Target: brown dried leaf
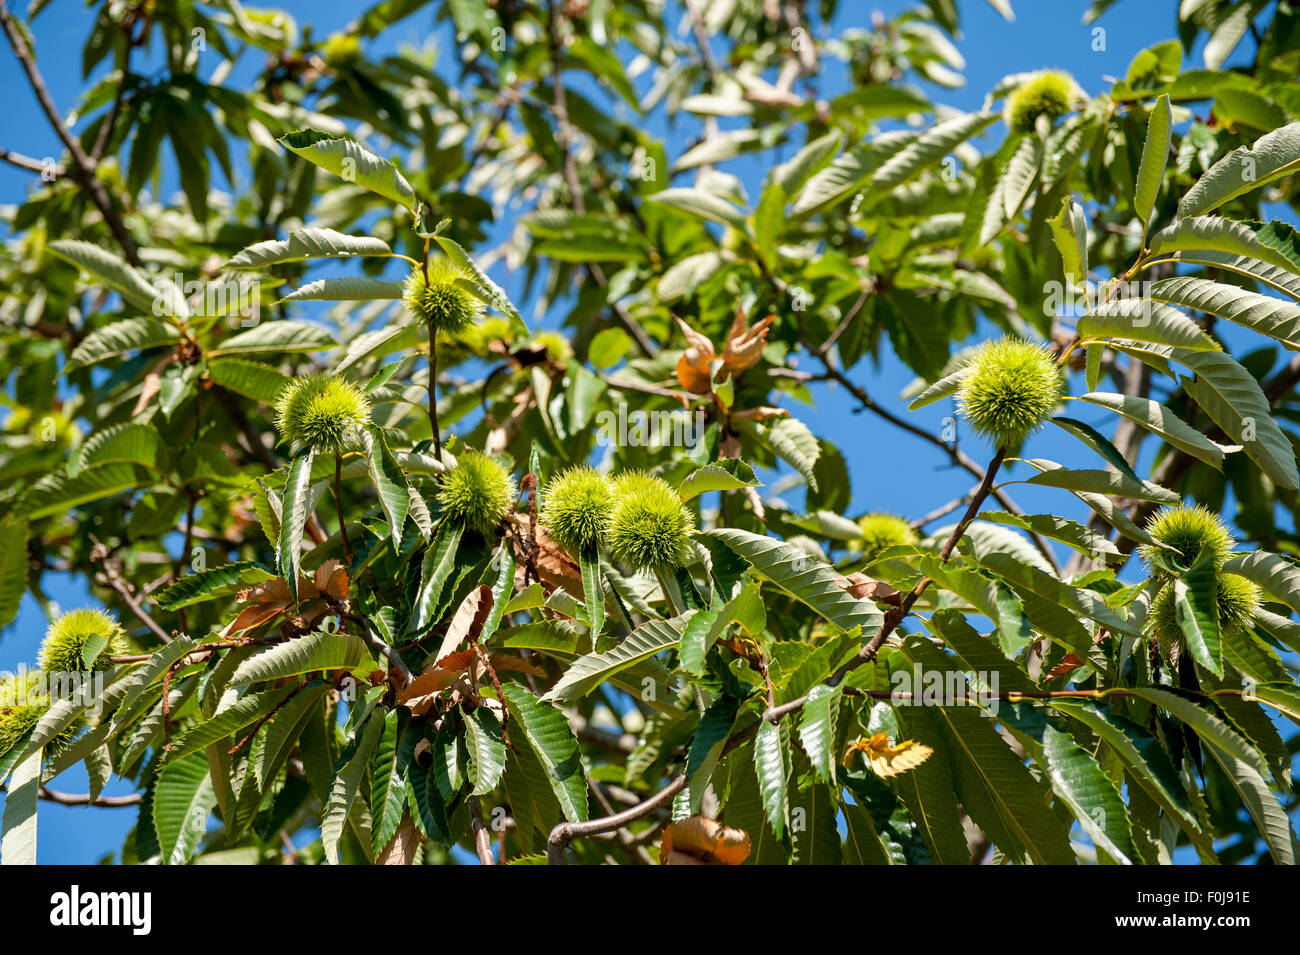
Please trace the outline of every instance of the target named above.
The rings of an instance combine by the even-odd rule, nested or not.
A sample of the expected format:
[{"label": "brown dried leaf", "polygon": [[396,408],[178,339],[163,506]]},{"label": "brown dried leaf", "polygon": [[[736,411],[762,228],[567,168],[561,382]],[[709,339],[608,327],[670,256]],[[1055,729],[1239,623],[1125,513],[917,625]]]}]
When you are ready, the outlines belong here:
[{"label": "brown dried leaf", "polygon": [[494,603],[494,599],[491,588],[484,584],[469,593],[452,617],[436,658],[440,660],[449,654],[468,639],[472,644],[476,643]]},{"label": "brown dried leaf", "polygon": [[839,586],[852,596],[859,599],[866,598],[894,606],[901,606],[901,592],[885,583],[871,578],[860,572],[856,572],[845,577],[837,577],[836,582]]}]

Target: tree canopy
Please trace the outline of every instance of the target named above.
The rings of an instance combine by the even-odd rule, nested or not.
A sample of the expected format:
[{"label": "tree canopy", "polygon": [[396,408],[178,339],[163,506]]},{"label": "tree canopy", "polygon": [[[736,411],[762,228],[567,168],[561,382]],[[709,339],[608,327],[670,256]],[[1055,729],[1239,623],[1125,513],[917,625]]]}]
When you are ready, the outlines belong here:
[{"label": "tree canopy", "polygon": [[[1063,864],[1294,863],[1300,590],[1296,448],[1300,440],[1300,238],[1293,227],[1300,159],[1300,22],[1290,4],[1232,0],[1170,4],[1170,32],[1099,89],[1051,67],[999,79],[976,111],[954,111],[936,93],[965,83],[956,0],[837,30],[837,0],[648,1],[385,0],[323,38],[282,11],[182,0],[91,3],[76,104],[54,104],[28,23],[62,7],[37,0],[22,14],[0,0],[4,35],[63,150],[50,160],[1,142],[0,159],[33,173],[0,255],[0,367],[6,382],[0,489],[0,624],[49,628],[31,668],[0,680],[0,779],[6,782],[0,862],[35,862],[42,799],[139,814],[114,862],[349,863]],[[907,516],[853,509],[849,430],[827,426],[812,396],[825,382],[971,479],[968,493]],[[377,51],[384,32],[411,21],[455,32],[455,45]],[[914,373],[902,414],[872,397],[882,362]],[[46,592],[55,574],[84,580],[92,605],[57,608]],[[1083,468],[1037,456],[1051,432],[1078,442]],[[1025,512],[1020,485],[1055,493],[1050,513]],[[896,482],[923,482],[921,466],[880,455]],[[90,791],[62,792],[58,776],[79,765]],[[763,170],[756,190],[733,170],[748,162]],[[1112,2],[1097,0],[1084,20],[1104,25]],[[18,613],[30,593],[49,620]],[[115,776],[135,792],[102,797]]]}]

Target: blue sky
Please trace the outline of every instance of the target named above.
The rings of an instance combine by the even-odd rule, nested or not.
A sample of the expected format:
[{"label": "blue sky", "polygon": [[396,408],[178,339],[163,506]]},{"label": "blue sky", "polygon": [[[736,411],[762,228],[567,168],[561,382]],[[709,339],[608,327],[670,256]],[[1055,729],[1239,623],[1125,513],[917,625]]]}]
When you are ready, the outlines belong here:
[{"label": "blue sky", "polygon": [[[988,89],[1008,73],[1048,67],[1068,69],[1090,94],[1109,87],[1111,77],[1122,77],[1137,51],[1176,36],[1176,1],[1122,0],[1098,23],[1087,27],[1080,22],[1088,3],[1051,0],[1013,0],[1018,18],[1010,24],[981,0],[961,0],[964,35],[957,45],[966,60],[966,87],[951,91],[917,80],[934,101],[967,110],[979,108]],[[931,446],[870,415],[853,415],[851,398],[832,386],[815,387],[816,407],[789,405],[816,433],[840,445],[853,479],[853,512],[882,509],[915,518],[970,489],[973,480]],[[40,862],[48,863],[92,862],[117,848],[135,820],[132,810],[68,808],[46,803],[41,806]],[[67,114],[81,90],[80,52],[93,12],[74,0],[54,0],[33,25],[36,53],[55,102]],[[0,87],[7,92],[0,146],[35,157],[58,154],[58,144],[27,85],[16,59],[7,48],[0,50]],[[25,598],[17,623],[0,637],[0,671],[32,661],[46,622],[34,600]],[[445,52],[439,64],[452,77],[457,72],[445,53],[452,41],[445,25],[434,30],[427,10],[388,30],[376,41],[371,53],[432,42]],[[914,377],[900,362],[889,359],[876,368],[865,362],[851,374],[873,397],[901,415],[909,415],[897,395]],[[278,3],[319,38],[346,25],[362,7],[359,3],[295,2]],[[1051,429],[1030,440],[1027,456],[1051,458],[1067,465],[1097,467],[1097,458],[1061,431]],[[1083,517],[1082,506],[1066,493],[1017,485],[1009,489],[1026,511]],[[901,2],[866,4],[843,0],[833,31],[868,26],[873,8],[891,15],[912,5]],[[690,119],[671,125],[661,116],[650,119],[649,130],[667,139],[669,159],[681,153],[698,128]],[[0,163],[0,204],[17,204],[32,184],[29,174]],[[82,584],[47,574],[50,595],[66,609],[90,602]],[[742,178],[754,197],[767,167],[751,158],[724,167]],[[908,416],[937,434],[951,406],[945,401]],[[830,67],[819,91],[825,97],[844,90],[844,70]],[[1084,412],[1076,406],[1068,412],[1110,433],[1114,423],[1107,415]],[[990,448],[967,434],[961,444],[978,461],[988,460]],[[57,788],[84,792],[85,778],[75,770],[59,778]],[[513,211],[505,210],[499,216],[492,240],[500,240],[513,228]],[[261,54],[249,53],[235,75],[237,80],[259,65]],[[498,267],[493,276],[514,294],[520,284]],[[124,785],[111,784],[108,793],[130,791]],[[1186,61],[1201,66],[1198,49]],[[999,125],[985,145],[1002,135]],[[558,321],[554,308],[545,323]],[[1095,28],[1105,29],[1100,44]]]}]

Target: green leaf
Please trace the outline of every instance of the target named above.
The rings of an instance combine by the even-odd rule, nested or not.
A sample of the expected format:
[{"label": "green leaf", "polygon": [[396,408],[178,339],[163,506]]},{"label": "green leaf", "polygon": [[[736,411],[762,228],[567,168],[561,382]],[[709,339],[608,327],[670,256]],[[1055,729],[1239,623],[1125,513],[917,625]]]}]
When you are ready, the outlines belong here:
[{"label": "green leaf", "polygon": [[1163,93],[1152,107],[1135,185],[1134,202],[1134,212],[1145,224],[1149,222],[1157,194],[1164,175],[1169,153],[1172,121],[1169,97]]},{"label": "green leaf", "polygon": [[1174,579],[1167,585],[1173,587],[1175,619],[1195,660],[1218,676],[1223,676],[1222,653],[1217,603],[1217,588],[1214,555],[1208,550],[1201,553],[1191,567],[1179,578]]},{"label": "green leaf", "polygon": [[785,721],[774,723],[764,720],[760,723],[754,743],[753,756],[761,800],[768,823],[778,839],[783,837],[789,822],[789,800],[788,781],[790,773],[790,749],[787,725]]},{"label": "green leaf", "polygon": [[803,187],[810,177],[827,162],[832,155],[842,146],[843,134],[840,129],[834,129],[826,134],[806,144],[788,161],[774,168],[772,172],[772,179],[781,189],[789,202],[797,199]]},{"label": "green leaf", "polygon": [[290,233],[286,239],[259,242],[246,248],[227,261],[222,267],[236,269],[262,269],[271,265],[317,258],[339,258],[361,256],[392,256],[392,249],[382,240],[366,236],[349,236],[327,228],[304,228]]},{"label": "green leaf", "polygon": [[287,583],[296,602],[298,596],[300,550],[303,531],[309,517],[311,472],[315,452],[309,447],[305,447],[296,454],[290,465],[280,500],[281,525],[277,548],[277,566]]},{"label": "green leaf", "polygon": [[687,818],[699,812],[704,795],[735,721],[738,709],[738,701],[732,697],[720,696],[711,703],[701,717],[691,741],[684,770],[688,780],[687,788],[678,795],[674,802],[672,814],[675,821]]},{"label": "green leaf", "polygon": [[1117,560],[1122,556],[1115,544],[1105,537],[1094,533],[1079,523],[1054,515],[1017,515],[999,511],[979,513],[980,520],[1016,527],[1065,544],[1080,553],[1096,559]]},{"label": "green leaf", "polygon": [[1246,554],[1237,554],[1230,557],[1222,569],[1225,573],[1237,574],[1246,578],[1260,587],[1269,595],[1285,604],[1293,610],[1300,614],[1300,568],[1282,556],[1261,550]]},{"label": "green leaf", "polygon": [[1177,310],[1148,299],[1121,298],[1096,306],[1078,319],[1077,330],[1083,340],[1122,338],[1195,350],[1217,350],[1219,346],[1197,324]]},{"label": "green leaf", "polygon": [[1270,789],[1256,767],[1207,740],[1206,750],[1220,766],[1240,796],[1264,840],[1276,865],[1296,865],[1296,837],[1285,808],[1278,803],[1278,798]]},{"label": "green leaf", "polygon": [[598,640],[604,628],[605,614],[605,600],[598,555],[593,552],[580,554],[579,562],[583,583],[583,594],[593,640]]},{"label": "green leaf", "polygon": [[270,713],[296,688],[291,684],[286,686],[248,694],[215,713],[211,718],[197,724],[172,743],[172,747],[164,757],[164,766],[185,758],[213,743],[226,739]]},{"label": "green leaf", "polygon": [[347,277],[323,278],[307,283],[277,301],[280,302],[317,301],[365,301],[402,299],[405,290],[401,283],[369,278],[362,276],[345,276]]},{"label": "green leaf", "polygon": [[760,485],[751,467],[738,458],[728,458],[697,468],[685,477],[678,487],[678,491],[683,501],[690,501],[701,494],[716,491],[727,491]]},{"label": "green leaf", "polygon": [[[963,808],[996,845],[1013,858],[1027,858],[1037,864],[1073,864],[1074,856],[1069,844],[1067,829],[1048,807],[1041,782],[1035,780],[980,708],[968,705],[926,707],[926,715],[933,720],[952,769],[952,782]],[[924,670],[942,672],[952,668],[940,651],[919,637],[906,637],[903,643],[903,652]]]},{"label": "green leaf", "polygon": [[479,706],[465,718],[466,740],[469,751],[469,778],[472,785],[471,795],[480,796],[492,792],[497,786],[505,767],[505,747],[503,741],[500,721],[494,713],[485,706]]},{"label": "green leaf", "polygon": [[1176,504],[1180,499],[1178,494],[1153,483],[1114,472],[1098,470],[1058,468],[1044,471],[1025,480],[1027,484],[1061,488],[1076,492],[1110,495],[1137,500],[1144,500],[1167,504]]},{"label": "green leaf", "polygon": [[152,599],[165,610],[173,611],[222,597],[229,596],[274,577],[272,573],[255,561],[240,561],[182,577],[174,583],[157,592]]},{"label": "green leaf", "polygon": [[870,173],[868,185],[858,209],[864,209],[890,194],[899,187],[918,176],[924,171],[937,165],[960,144],[981,132],[999,118],[999,114],[992,112],[976,112],[957,116],[939,123],[902,148],[893,153],[876,169]]},{"label": "green leaf", "polygon": [[1047,419],[1077,438],[1095,451],[1114,467],[1124,475],[1136,481],[1142,480],[1112,443],[1095,429],[1084,422],[1062,416],[1054,416]]},{"label": "green leaf", "polygon": [[250,398],[273,407],[290,378],[271,366],[239,359],[219,358],[208,362],[207,371],[209,379],[231,392]]},{"label": "green leaf", "polygon": [[287,641],[267,647],[240,663],[230,678],[230,685],[252,684],[291,677],[322,670],[375,668],[374,661],[362,639],[354,634],[346,634],[314,631]]},{"label": "green leaf", "polygon": [[526,333],[526,327],[520,314],[502,288],[483,272],[465,250],[458,244],[447,236],[439,234],[434,239],[450,259],[471,277],[476,293],[481,300],[502,314],[512,318]]},{"label": "green leaf", "polygon": [[998,190],[1003,206],[1003,214],[1008,221],[1013,220],[1019,212],[1031,192],[1039,174],[1043,158],[1043,142],[1037,135],[1030,135],[1023,138],[1003,170]]},{"label": "green leaf", "polygon": [[1182,421],[1170,408],[1153,400],[1136,396],[1093,392],[1081,396],[1080,400],[1113,410],[1134,422],[1148,431],[1159,436],[1172,446],[1208,464],[1217,470],[1221,470],[1225,449]]},{"label": "green leaf", "polygon": [[309,322],[289,320],[277,320],[266,322],[226,339],[210,352],[210,356],[297,353],[314,351],[335,346],[333,336],[323,327]]},{"label": "green leaf", "polygon": [[[412,764],[414,751],[421,734],[408,727],[406,711],[398,707],[384,715],[384,731],[376,747],[371,761],[370,778],[370,807],[372,823],[372,847],[377,854],[390,842],[399,827],[406,804],[405,779],[408,767]],[[377,713],[371,718],[378,718],[381,714]]]},{"label": "green leaf", "polygon": [[525,736],[546,770],[547,779],[568,821],[581,821],[588,818],[587,784],[579,745],[564,714],[558,709],[542,701],[519,684],[503,684],[502,691],[514,726],[522,726]]},{"label": "green leaf", "polygon": [[1066,196],[1057,215],[1048,221],[1056,245],[1060,253],[1067,282],[1078,285],[1085,281],[1088,273],[1088,247],[1086,214],[1080,205],[1072,198]]},{"label": "green leaf", "polygon": [[1093,756],[1086,752],[1067,734],[1049,723],[1044,728],[1043,747],[1048,777],[1055,792],[1070,809],[1096,848],[1121,864],[1131,864],[1134,860],[1127,810],[1113,779],[1106,774]]},{"label": "green leaf", "polygon": [[1300,475],[1297,471],[1294,448],[1271,415],[1271,407],[1254,376],[1226,352],[1189,352],[1175,348],[1173,357],[1196,373],[1195,378],[1179,378],[1185,392],[1236,442],[1242,446],[1246,455],[1259,466],[1278,487],[1290,490],[1300,489]]},{"label": "green leaf", "polygon": [[38,750],[19,762],[14,771],[6,795],[0,829],[0,865],[35,865],[37,861],[37,811],[41,781],[42,753]]},{"label": "green leaf", "polygon": [[334,138],[328,134],[314,129],[304,129],[292,132],[280,138],[279,142],[295,154],[348,181],[364,187],[409,209],[416,206],[416,195],[410,184],[392,163],[381,159],[354,141]]},{"label": "green leaf", "polygon": [[640,108],[635,90],[628,78],[619,57],[609,48],[586,36],[579,36],[565,48],[567,53],[579,60],[597,77],[606,81],[625,101],[633,109],[639,112]]},{"label": "green leaf", "polygon": [[372,714],[341,758],[333,779],[321,824],[322,843],[327,862],[336,866],[339,862],[339,845],[349,816],[362,786],[362,781],[370,767],[372,757],[385,727],[385,721],[377,714]]},{"label": "green leaf", "polygon": [[16,513],[33,521],[50,515],[67,513],[82,504],[93,502],[129,489],[152,483],[150,473],[131,464],[119,463],[93,469],[71,478],[60,472],[50,473],[36,482],[20,500],[15,509]]},{"label": "green leaf", "polygon": [[366,455],[368,471],[394,539],[399,539],[411,502],[410,492],[404,472],[388,448],[381,430],[371,427],[362,432],[362,440]]},{"label": "green leaf", "polygon": [[1011,583],[1025,588],[1043,598],[1078,615],[1088,617],[1114,633],[1121,633],[1136,637],[1141,636],[1141,629],[1132,622],[1121,618],[1107,606],[1101,593],[1071,586],[1044,572],[1026,565],[1004,553],[985,553],[980,556],[980,563]]},{"label": "green leaf", "polygon": [[186,863],[195,852],[206,831],[207,818],[217,802],[207,758],[197,754],[184,759],[170,761],[159,773],[153,794],[152,814],[163,864],[177,865]]},{"label": "green leaf", "polygon": [[16,617],[27,585],[29,526],[26,519],[12,515],[0,522],[0,629],[9,625]]},{"label": "green leaf", "polygon": [[58,257],[93,275],[108,288],[119,293],[124,301],[135,308],[151,313],[155,313],[155,303],[160,303],[175,311],[182,317],[188,317],[183,297],[171,282],[160,278],[157,285],[147,276],[116,255],[94,243],[77,240],[55,240],[46,247]]},{"label": "green leaf", "polygon": [[931,384],[912,400],[908,407],[908,411],[913,411],[956,393],[960,387],[962,381],[969,370],[963,367]]},{"label": "green leaf", "polygon": [[736,528],[723,528],[707,532],[719,539],[752,566],[756,572],[812,609],[840,630],[847,633],[859,628],[864,640],[875,634],[883,624],[883,615],[871,600],[852,597],[837,582],[837,575],[829,565],[809,557],[801,550],[787,543]]},{"label": "green leaf", "polygon": [[712,221],[731,226],[743,234],[749,235],[751,230],[748,218],[743,210],[730,201],[712,193],[699,189],[687,187],[675,187],[666,189],[647,197],[648,201],[660,204]]},{"label": "green leaf", "polygon": [[410,623],[407,628],[407,634],[421,634],[436,622],[434,615],[439,605],[444,586],[456,565],[456,556],[463,530],[463,524],[447,521],[441,525],[433,541],[426,549],[422,558],[420,583],[412,610]]},{"label": "green leaf", "polygon": [[1179,203],[1178,216],[1184,218],[1203,215],[1239,196],[1300,170],[1300,123],[1292,123],[1267,133],[1249,147],[1238,147],[1211,166],[1187,192]]},{"label": "green leaf", "polygon": [[68,464],[68,476],[75,479],[82,471],[113,463],[128,463],[140,465],[164,473],[169,465],[169,449],[156,429],[143,424],[125,423],[96,432],[75,449],[70,456]]},{"label": "green leaf", "polygon": [[1180,218],[1152,236],[1148,244],[1151,256],[1188,250],[1209,250],[1253,258],[1294,273],[1300,272],[1300,237],[1290,225],[1275,221],[1266,223],[1230,220],[1219,216],[1200,216],[1192,218]]},{"label": "green leaf", "polygon": [[799,729],[800,742],[811,763],[817,780],[835,784],[837,760],[835,749],[837,719],[843,688],[819,684],[808,692]]},{"label": "green leaf", "polygon": [[1279,341],[1292,351],[1300,350],[1300,305],[1194,276],[1178,276],[1158,281],[1152,285],[1148,294],[1152,300],[1170,303],[1192,311],[1211,314]]},{"label": "green leaf", "polygon": [[69,374],[74,371],[129,352],[173,344],[182,338],[175,328],[155,319],[143,318],[130,318],[93,330],[73,351],[63,369],[62,374]]},{"label": "green leaf", "polygon": [[755,431],[761,441],[775,454],[794,468],[813,491],[819,490],[814,467],[821,453],[820,443],[804,423],[794,418],[786,417],[778,420],[772,425],[755,424]]},{"label": "green leaf", "polygon": [[602,683],[637,663],[648,659],[667,649],[678,645],[684,628],[695,611],[666,620],[649,620],[631,632],[621,643],[607,651],[587,654],[574,661],[560,679],[542,699],[547,702],[557,701],[562,702],[584,697]]},{"label": "green leaf", "polygon": [[1194,730],[1203,741],[1212,743],[1261,774],[1268,775],[1267,763],[1257,749],[1219,716],[1217,712],[1181,693],[1157,687],[1134,687],[1128,692],[1157,705]]}]

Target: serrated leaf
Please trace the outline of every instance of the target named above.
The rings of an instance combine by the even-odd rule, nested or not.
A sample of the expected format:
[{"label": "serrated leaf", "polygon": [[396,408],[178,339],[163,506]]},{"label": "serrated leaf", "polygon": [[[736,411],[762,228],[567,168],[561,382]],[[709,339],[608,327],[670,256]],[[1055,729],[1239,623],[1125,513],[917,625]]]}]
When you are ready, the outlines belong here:
[{"label": "serrated leaf", "polygon": [[1184,195],[1178,206],[1179,218],[1200,216],[1241,195],[1300,170],[1300,123],[1292,123],[1267,133],[1249,147],[1238,147],[1211,166]]},{"label": "serrated leaf", "polygon": [[1192,311],[1211,314],[1282,342],[1289,350],[1300,350],[1300,305],[1240,288],[1193,276],[1177,276],[1158,281],[1152,285],[1148,294],[1152,300],[1169,303]]},{"label": "serrated leaf", "polygon": [[314,351],[332,347],[336,344],[332,336],[324,327],[309,322],[289,320],[276,320],[262,323],[255,327],[226,339],[210,352],[210,356],[295,353]]},{"label": "serrated leaf", "polygon": [[1088,617],[1114,633],[1121,633],[1136,637],[1141,635],[1141,630],[1132,622],[1122,618],[1107,606],[1101,594],[1067,584],[1048,574],[1027,565],[1004,553],[986,553],[980,556],[980,563],[1010,582],[1026,589],[1076,615]]},{"label": "serrated leaf", "polygon": [[769,825],[779,840],[783,837],[789,822],[789,799],[788,782],[790,771],[790,761],[788,727],[784,721],[774,723],[764,720],[760,724],[754,743],[753,756],[761,802]]},{"label": "serrated leaf", "polygon": [[301,286],[282,298],[278,302],[319,301],[365,301],[402,299],[405,287],[400,283],[359,276],[347,276],[318,279]]},{"label": "serrated leaf", "polygon": [[0,827],[0,865],[37,865],[37,811],[41,781],[42,754],[39,750],[19,762],[14,770],[6,795]]},{"label": "serrated leaf", "polygon": [[689,501],[703,493],[733,490],[761,485],[749,465],[737,458],[729,458],[697,468],[685,477],[678,487],[678,491],[683,501]]},{"label": "serrated leaf", "polygon": [[172,761],[161,769],[153,793],[152,814],[163,864],[177,865],[186,863],[195,852],[206,831],[206,820],[217,802],[207,759],[200,753],[184,759]]},{"label": "serrated leaf", "polygon": [[1122,298],[1096,306],[1078,319],[1077,331],[1083,340],[1122,338],[1194,350],[1217,350],[1219,346],[1197,324],[1177,310],[1149,299]]},{"label": "serrated leaf", "polygon": [[407,631],[408,635],[422,633],[435,623],[434,615],[440,603],[444,586],[456,565],[456,556],[464,526],[454,522],[443,522],[432,543],[426,549],[422,558],[420,582]]},{"label": "serrated leaf", "polygon": [[392,250],[383,240],[366,236],[349,236],[327,228],[304,228],[292,232],[284,240],[269,240],[256,243],[239,252],[224,264],[222,268],[243,269],[261,269],[271,265],[317,258],[339,258],[359,256],[392,256]]},{"label": "serrated leaf", "polygon": [[755,571],[819,614],[834,626],[846,633],[859,628],[864,640],[875,634],[883,624],[883,615],[871,600],[855,598],[838,585],[836,573],[829,565],[809,557],[802,550],[784,542],[736,528],[722,528],[707,533],[718,538],[752,566]]},{"label": "serrated leaf", "polygon": [[177,343],[181,338],[180,333],[173,327],[155,319],[143,318],[130,318],[96,329],[85,337],[69,357],[62,371],[65,375],[80,369],[129,352],[147,349]]},{"label": "serrated leaf", "polygon": [[469,778],[472,786],[471,795],[480,796],[492,792],[496,787],[505,768],[505,747],[503,742],[500,721],[487,707],[479,706],[465,718],[466,740],[469,751]]},{"label": "serrated leaf", "polygon": [[1049,723],[1044,727],[1043,747],[1047,773],[1053,789],[1069,807],[1096,848],[1121,864],[1130,864],[1134,861],[1128,817],[1124,803],[1114,781],[1106,774],[1093,756],[1086,752],[1067,734]]},{"label": "serrated leaf", "polygon": [[811,763],[818,780],[834,784],[836,780],[837,755],[835,751],[836,726],[842,693],[842,687],[819,684],[808,692],[799,729],[800,742]]},{"label": "serrated leaf", "polygon": [[227,390],[270,406],[274,405],[290,378],[271,366],[254,362],[230,358],[218,358],[208,362],[207,371],[209,379]]},{"label": "serrated leaf", "polygon": [[1080,400],[1113,410],[1134,422],[1148,431],[1159,436],[1172,446],[1208,464],[1217,470],[1221,470],[1225,449],[1211,441],[1200,432],[1185,423],[1169,407],[1147,398],[1109,393],[1092,392],[1081,396]]},{"label": "serrated leaf", "polygon": [[349,182],[362,186],[409,209],[415,208],[416,196],[410,184],[392,163],[381,159],[352,140],[335,138],[326,133],[311,128],[292,132],[280,138],[279,142],[292,152]]},{"label": "serrated leaf", "polygon": [[694,611],[666,620],[649,620],[631,632],[621,643],[607,651],[587,654],[574,661],[556,684],[542,697],[543,701],[567,701],[585,696],[599,685],[624,670],[678,644],[683,630]]},{"label": "serrated leaf", "polygon": [[1148,120],[1147,136],[1144,143],[1135,185],[1134,210],[1138,218],[1145,223],[1149,222],[1159,187],[1162,182],[1169,154],[1172,119],[1168,95],[1162,94],[1153,105]]},{"label": "serrated leaf", "polygon": [[300,554],[302,536],[311,508],[311,475],[314,453],[310,447],[305,447],[296,454],[290,465],[280,499],[281,526],[277,547],[277,567],[288,583],[295,602],[298,598]]},{"label": "serrated leaf", "polygon": [[226,707],[217,711],[211,718],[197,724],[174,742],[164,758],[164,766],[185,758],[209,745],[229,737],[267,715],[296,688],[292,685],[245,695]]},{"label": "serrated leaf", "polygon": [[27,520],[11,515],[0,522],[0,629],[6,627],[16,618],[27,583],[29,526]]},{"label": "serrated leaf", "polygon": [[542,701],[519,684],[504,684],[502,690],[514,726],[522,726],[525,736],[546,770],[547,779],[567,820],[576,822],[588,819],[587,782],[581,759],[580,747],[564,714],[558,709]]},{"label": "serrated leaf", "polygon": [[361,789],[363,779],[370,767],[371,759],[384,729],[385,721],[377,714],[372,714],[358,733],[353,744],[343,755],[330,787],[330,791],[321,824],[322,842],[327,864],[339,864],[339,844],[353,806]]},{"label": "serrated leaf", "polygon": [[184,300],[172,283],[160,278],[156,286],[147,276],[124,260],[95,243],[78,240],[55,240],[46,247],[60,258],[91,274],[109,288],[119,293],[125,302],[143,311],[154,312],[155,302],[160,301],[183,317],[187,317]]},{"label": "serrated leaf", "polygon": [[374,662],[364,642],[357,635],[314,631],[259,651],[238,665],[230,679],[231,686],[263,682],[296,676],[321,670],[374,668]]}]

